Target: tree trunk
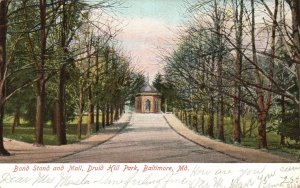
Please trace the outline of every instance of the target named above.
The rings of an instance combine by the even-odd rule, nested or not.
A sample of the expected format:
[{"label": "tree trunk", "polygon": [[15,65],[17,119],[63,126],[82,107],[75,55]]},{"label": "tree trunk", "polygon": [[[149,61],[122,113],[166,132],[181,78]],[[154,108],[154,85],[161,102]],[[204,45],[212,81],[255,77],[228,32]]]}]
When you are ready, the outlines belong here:
[{"label": "tree trunk", "polygon": [[[217,53],[217,95],[218,93],[217,100],[217,121],[218,135],[218,139],[224,141],[224,107],[223,84],[223,55],[221,50],[220,49]],[[221,26],[222,19],[219,10],[219,5],[216,0],[214,0],[214,15],[215,13],[214,25],[216,32],[215,36],[216,38],[217,47],[221,49],[222,49],[223,45],[222,39]]]},{"label": "tree trunk", "polygon": [[81,139],[82,125],[83,110],[84,102],[84,97],[83,84],[81,84],[80,89],[79,104],[78,117],[76,131],[78,141],[79,140]]},{"label": "tree trunk", "polygon": [[285,113],[285,98],[282,94],[281,99],[281,123],[280,138],[280,145],[284,145],[286,144],[285,141],[284,131],[284,127],[283,127],[286,120]]},{"label": "tree trunk", "polygon": [[204,121],[205,123],[204,118],[204,110],[201,110],[200,115],[200,124],[203,136],[205,133],[205,128],[204,123],[205,125]]},{"label": "tree trunk", "polygon": [[196,132],[199,132],[198,127],[198,119],[197,114],[198,116],[198,111],[195,111],[195,112],[193,116],[193,126]]},{"label": "tree trunk", "polygon": [[111,105],[110,108],[110,125],[112,125],[114,121],[114,112],[113,105]]},{"label": "tree trunk", "polygon": [[105,118],[106,112],[105,111],[105,107],[103,107],[102,111],[101,109],[102,121],[102,128],[105,128],[106,122]]},{"label": "tree trunk", "polygon": [[42,81],[38,81],[37,92],[37,99],[36,108],[35,125],[35,132],[36,140],[34,145],[37,146],[43,146],[43,123],[44,107],[45,89],[44,82]]},{"label": "tree trunk", "polygon": [[125,106],[123,102],[122,101],[120,108],[120,117],[122,117],[124,113],[124,106]]},{"label": "tree trunk", "polygon": [[240,122],[241,122],[240,118],[241,120],[240,111],[240,103],[238,98],[239,96],[240,95],[236,93],[240,93],[239,92],[235,92],[236,94],[236,97],[235,95],[233,106],[234,106],[233,111],[233,141],[236,143],[240,143],[241,141],[241,127]]},{"label": "tree trunk", "polygon": [[[225,140],[224,133],[224,103],[223,88],[222,82],[223,84],[222,77],[222,71],[223,73],[222,67],[222,63],[220,62],[218,62],[218,96],[217,113],[217,119],[218,135],[218,139],[222,140],[223,141]],[[221,61],[220,59],[219,61]]]},{"label": "tree trunk", "polygon": [[[60,105],[58,100],[56,100],[54,106],[54,119],[53,123],[54,121],[54,126],[56,127],[55,130],[56,128],[56,133],[58,136],[58,133],[59,135],[58,130],[60,126]],[[60,145],[60,143],[58,139],[57,140],[57,144]]]},{"label": "tree trunk", "polygon": [[183,112],[184,111],[180,110],[180,120],[183,121]]},{"label": "tree trunk", "polygon": [[19,108],[16,108],[14,114],[14,118],[11,130],[11,134],[14,134],[15,130],[15,127],[19,125],[20,123],[20,112]]},{"label": "tree trunk", "polygon": [[188,120],[187,111],[185,109],[184,112],[185,124],[188,125]]},{"label": "tree trunk", "polygon": [[67,12],[65,2],[65,0],[63,0],[62,3],[62,10],[63,8],[62,15],[61,36],[61,47],[63,50],[64,57],[63,58],[64,60],[60,66],[59,75],[59,81],[58,102],[58,121],[59,121],[57,125],[57,139],[58,145],[66,145],[67,143],[66,133],[65,114],[65,92],[66,72],[66,66],[67,65],[63,64],[67,62],[67,55],[68,55],[66,43],[67,31],[68,33],[67,24],[67,15],[66,17]]},{"label": "tree trunk", "polygon": [[6,44],[7,24],[7,10],[8,2],[7,0],[4,0],[0,1],[0,156],[8,156],[11,154],[4,148],[3,137],[3,131],[4,121],[3,123],[4,117],[4,109],[6,97],[6,89],[5,85],[6,76],[5,74],[7,70],[6,53]]},{"label": "tree trunk", "polygon": [[188,112],[188,126],[192,128],[193,124],[192,119],[192,112]]},{"label": "tree trunk", "polygon": [[1,0],[0,3],[0,156],[8,156],[11,154],[5,149],[3,141],[3,130],[4,122],[3,124],[4,116],[4,109],[6,97],[6,91],[5,82],[6,78],[5,74],[7,69],[6,54],[6,44],[7,24],[7,11],[8,1],[6,0]]},{"label": "tree trunk", "polygon": [[91,108],[91,124],[95,124],[95,116],[94,111],[95,107],[92,103]]},{"label": "tree trunk", "polygon": [[295,60],[296,64],[297,81],[298,89],[298,116],[299,128],[298,137],[300,134],[300,4],[299,0],[290,0],[290,4],[292,15],[292,25],[293,33],[292,31],[293,42],[295,46],[294,55],[293,59]]},{"label": "tree trunk", "polygon": [[[283,94],[281,97],[281,102],[280,100],[281,106],[281,118],[280,135],[280,145],[284,146],[286,144],[285,141],[285,127],[284,123],[286,122],[285,101],[285,97]],[[285,10],[284,6],[285,0],[281,0],[280,4],[279,5],[280,20],[280,25],[279,27],[283,28],[285,23]],[[278,42],[280,46],[284,46],[283,37],[279,37]],[[283,50],[280,51],[283,52]],[[300,121],[299,122],[300,124]]]},{"label": "tree trunk", "polygon": [[241,94],[241,88],[240,84],[241,76],[242,64],[243,58],[241,50],[242,50],[243,27],[244,6],[244,4],[243,0],[239,1],[240,5],[236,4],[236,13],[235,17],[236,31],[236,52],[235,69],[235,73],[236,77],[234,81],[234,95],[235,95],[233,100],[233,124],[234,122],[233,129],[233,140],[236,144],[241,142],[241,104],[240,100]]},{"label": "tree trunk", "polygon": [[[224,108],[223,99],[220,99],[218,106],[218,114],[217,118],[218,130],[218,139],[219,139],[223,141],[225,141],[224,132]],[[221,98],[223,98],[222,96]]]},{"label": "tree trunk", "polygon": [[[3,130],[4,122],[3,124],[4,114],[4,103],[2,103],[0,106],[0,135],[1,133],[0,142],[0,156],[10,156],[10,153],[4,148],[3,137]],[[0,56],[0,60],[1,62],[1,58]],[[2,95],[5,93],[1,93]],[[2,102],[4,101],[0,101]]]},{"label": "tree trunk", "polygon": [[245,138],[246,137],[246,133],[247,129],[246,131],[247,123],[247,118],[246,117],[242,117],[241,119],[242,127],[242,138]]},{"label": "tree trunk", "polygon": [[118,103],[115,108],[115,118],[114,116],[115,121],[118,121],[119,117],[119,111],[120,109]]},{"label": "tree trunk", "polygon": [[65,91],[66,69],[65,65],[62,65],[60,69],[59,78],[59,82],[58,101],[58,114],[57,135],[57,139],[58,145],[66,145],[67,143],[66,133],[65,114]]},{"label": "tree trunk", "polygon": [[266,126],[267,112],[263,111],[264,112],[258,112],[258,136],[259,148],[267,149],[267,145],[266,132]]},{"label": "tree trunk", "polygon": [[106,121],[106,126],[109,126],[110,125],[110,121],[109,120],[110,114],[109,109],[110,111],[109,106],[109,104],[106,104],[106,119],[105,117]]},{"label": "tree trunk", "polygon": [[208,127],[208,131],[207,129],[208,135],[212,138],[214,138],[214,129],[213,131],[214,127],[214,100],[213,96],[210,96],[210,101],[209,114]]},{"label": "tree trunk", "polygon": [[[99,100],[97,100],[96,104],[95,108],[96,106],[96,126],[95,128],[97,133],[100,129],[100,118],[99,120],[100,116],[99,118],[100,114],[100,107]],[[96,54],[96,81],[95,85],[97,85],[98,87],[99,83],[99,49],[97,49]],[[103,113],[102,114],[103,116]]]},{"label": "tree trunk", "polygon": [[91,134],[92,124],[92,116],[93,112],[92,103],[92,93],[91,86],[89,86],[88,91],[88,111],[87,124],[86,135],[88,138]]},{"label": "tree trunk", "polygon": [[40,146],[44,145],[43,140],[43,123],[45,103],[45,95],[46,97],[45,88],[45,73],[44,66],[45,64],[46,46],[46,0],[40,0],[39,6],[40,14],[40,62],[38,62],[37,69],[37,76],[38,80],[37,81],[36,96],[37,103],[36,101],[36,106],[35,127],[35,132],[36,140],[34,145],[39,146]]},{"label": "tree trunk", "polygon": [[167,103],[167,99],[165,97],[164,105],[165,109],[165,113],[167,113],[168,109],[167,111],[168,106]]},{"label": "tree trunk", "polygon": [[56,109],[57,101],[55,101],[54,103],[53,101],[52,112],[51,120],[52,130],[52,134],[55,135],[57,134],[57,113],[56,115],[57,111],[57,107]]},{"label": "tree trunk", "polygon": [[[263,82],[259,71],[257,68],[254,68],[254,72],[256,85],[257,104],[258,127],[258,136],[259,148],[267,149],[266,125],[267,121],[267,117],[270,106],[271,100],[271,92],[267,92],[266,96],[264,96],[264,92],[261,88]],[[269,71],[268,75],[271,79],[273,76],[274,66],[274,62],[276,36],[277,19],[278,5],[278,0],[275,0],[275,5],[273,21],[271,35],[271,56],[269,59]],[[252,44],[253,62],[257,65],[256,49],[255,38],[255,17],[254,12],[255,14],[254,5],[254,0],[251,1],[252,9],[252,30],[251,32]],[[271,81],[270,82],[268,87],[271,91],[273,89],[273,85]]]},{"label": "tree trunk", "polygon": [[286,144],[285,137],[281,132],[280,139],[280,144],[281,146],[285,146]]},{"label": "tree trunk", "polygon": [[100,114],[100,107],[98,102],[97,101],[96,108],[96,132],[98,132],[100,128],[100,118],[99,120],[100,116],[99,118]]}]

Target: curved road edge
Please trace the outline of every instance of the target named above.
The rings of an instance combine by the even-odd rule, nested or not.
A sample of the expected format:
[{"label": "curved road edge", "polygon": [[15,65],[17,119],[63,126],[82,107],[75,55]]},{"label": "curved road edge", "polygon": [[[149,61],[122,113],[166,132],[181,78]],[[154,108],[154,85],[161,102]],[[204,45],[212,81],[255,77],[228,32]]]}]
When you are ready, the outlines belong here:
[{"label": "curved road edge", "polygon": [[297,161],[279,156],[270,153],[255,149],[243,147],[236,146],[217,141],[218,140],[213,140],[205,136],[199,134],[188,128],[173,114],[164,114],[163,116],[170,127],[178,134],[191,141],[203,147],[225,154],[229,156],[240,160],[244,162],[257,163],[293,163],[297,162]]}]

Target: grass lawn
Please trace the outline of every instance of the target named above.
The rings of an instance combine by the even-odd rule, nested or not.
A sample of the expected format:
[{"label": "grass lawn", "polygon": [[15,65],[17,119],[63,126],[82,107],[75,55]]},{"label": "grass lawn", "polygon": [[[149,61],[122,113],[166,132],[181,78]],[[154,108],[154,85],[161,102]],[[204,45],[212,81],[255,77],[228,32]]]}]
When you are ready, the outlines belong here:
[{"label": "grass lawn", "polygon": [[[274,132],[269,132],[268,134],[267,132],[268,152],[269,152],[286,157],[299,160],[300,158],[300,148],[299,143],[297,146],[295,142],[295,141],[288,139],[285,140],[289,143],[289,145],[283,146],[280,145],[280,135],[279,135]],[[257,149],[259,149],[258,146],[257,133],[258,135],[257,127],[255,127],[252,132],[252,134],[250,138],[248,134],[242,138],[241,146]],[[224,130],[225,142],[229,144],[234,144],[232,138],[232,122],[229,116],[224,119]],[[216,122],[216,118],[215,116],[214,127],[214,135],[216,139],[217,137],[218,130],[217,127]],[[205,132],[207,129],[208,115],[207,117],[206,115],[204,120],[205,126]],[[245,127],[247,131],[249,128],[249,120],[246,120],[246,125]],[[201,133],[201,128],[199,124],[198,129]],[[199,116],[198,119],[200,118]]]},{"label": "grass lawn", "polygon": [[[4,123],[4,137],[29,143],[34,143],[35,141],[35,132],[34,125],[28,125],[28,123],[21,119],[20,121],[20,125],[15,128],[15,133],[11,135],[11,130],[13,119],[12,117],[6,117]],[[43,130],[44,136],[44,144],[47,145],[57,145],[57,139],[55,134],[54,136],[52,132],[52,128],[50,122],[49,121],[48,123],[46,123]],[[77,119],[75,118],[76,119],[72,121],[67,123],[66,127],[67,137],[68,144],[74,143],[80,141],[77,139],[76,132],[76,123]],[[82,134],[81,139],[85,139],[86,130],[87,116],[83,116],[82,129]],[[93,125],[92,130],[94,133],[95,129],[95,125]],[[101,119],[101,114],[100,116],[100,121]]]}]

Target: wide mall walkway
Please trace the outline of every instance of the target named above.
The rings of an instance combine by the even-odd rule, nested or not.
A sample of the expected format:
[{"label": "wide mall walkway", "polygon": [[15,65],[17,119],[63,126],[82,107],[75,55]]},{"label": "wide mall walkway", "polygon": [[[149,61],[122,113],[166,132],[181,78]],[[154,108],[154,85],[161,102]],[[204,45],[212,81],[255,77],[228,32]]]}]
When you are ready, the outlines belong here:
[{"label": "wide mall walkway", "polygon": [[108,141],[98,146],[82,152],[54,161],[55,162],[117,162],[121,163],[134,162],[242,162],[236,159],[212,150],[206,149],[184,138],[176,133],[167,123],[162,114],[140,114],[134,113],[128,126],[116,136]]}]

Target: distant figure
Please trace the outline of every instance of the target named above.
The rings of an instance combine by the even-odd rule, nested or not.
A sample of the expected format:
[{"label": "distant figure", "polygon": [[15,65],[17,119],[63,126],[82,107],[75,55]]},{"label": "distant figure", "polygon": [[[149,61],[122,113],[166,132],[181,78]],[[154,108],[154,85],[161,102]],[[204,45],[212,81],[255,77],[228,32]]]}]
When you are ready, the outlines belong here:
[{"label": "distant figure", "polygon": [[150,112],[150,108],[151,106],[150,101],[148,98],[145,102],[145,112]]}]

